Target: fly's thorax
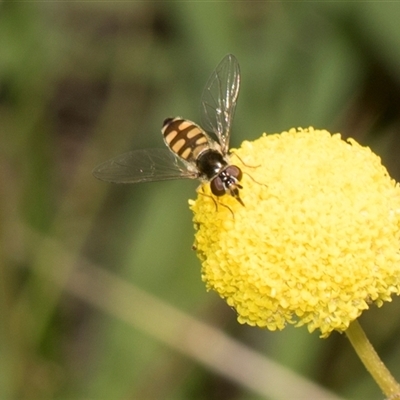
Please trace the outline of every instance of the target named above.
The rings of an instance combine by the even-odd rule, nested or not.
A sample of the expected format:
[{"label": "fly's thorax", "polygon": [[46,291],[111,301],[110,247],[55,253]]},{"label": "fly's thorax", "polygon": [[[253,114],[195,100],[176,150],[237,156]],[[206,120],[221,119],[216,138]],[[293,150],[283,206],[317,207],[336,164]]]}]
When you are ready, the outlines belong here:
[{"label": "fly's thorax", "polygon": [[178,118],[167,118],[163,124],[162,132],[165,142],[171,151],[186,161],[194,163],[202,152],[210,147],[209,138],[202,129],[191,121],[176,117]]},{"label": "fly's thorax", "polygon": [[206,180],[210,180],[220,173],[224,168],[228,166],[228,164],[226,160],[220,152],[214,149],[209,148],[200,153],[196,161],[196,165],[201,177]]}]

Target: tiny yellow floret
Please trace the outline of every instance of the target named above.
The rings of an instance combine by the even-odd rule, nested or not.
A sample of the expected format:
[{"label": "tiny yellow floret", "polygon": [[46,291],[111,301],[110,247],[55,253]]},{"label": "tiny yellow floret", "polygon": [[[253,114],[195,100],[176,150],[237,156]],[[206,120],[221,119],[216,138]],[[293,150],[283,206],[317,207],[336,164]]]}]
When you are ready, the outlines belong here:
[{"label": "tiny yellow floret", "polygon": [[334,330],[343,332],[372,302],[380,306],[394,294],[400,295],[400,187],[388,174],[377,155],[351,139],[344,141],[339,134],[331,135],[328,131],[309,128],[262,136],[253,142],[245,141],[231,156],[231,163],[240,167],[244,173],[240,193],[244,207],[229,194],[213,199],[207,184],[199,191],[197,199],[190,201],[196,230],[195,247],[202,264],[202,277],[208,289],[215,290],[238,313],[238,322],[273,330],[281,330],[288,324],[307,325],[309,332],[319,329],[322,337],[326,337]]}]

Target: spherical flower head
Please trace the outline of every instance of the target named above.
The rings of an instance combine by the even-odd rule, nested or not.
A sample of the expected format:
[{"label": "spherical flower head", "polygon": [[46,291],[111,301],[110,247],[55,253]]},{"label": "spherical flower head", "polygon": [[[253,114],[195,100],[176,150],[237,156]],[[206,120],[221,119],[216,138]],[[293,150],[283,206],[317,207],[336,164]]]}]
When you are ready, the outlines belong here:
[{"label": "spherical flower head", "polygon": [[213,199],[208,185],[203,185],[196,200],[190,202],[196,230],[195,247],[202,264],[202,277],[208,289],[215,290],[238,313],[238,322],[273,330],[282,329],[289,323],[298,326],[307,325],[310,332],[319,329],[322,337],[327,337],[333,330],[344,331],[372,302],[380,306],[386,301],[391,301],[391,294],[400,294],[400,187],[388,174],[377,156],[368,148],[361,146],[351,139],[344,141],[339,134],[331,135],[328,131],[309,128],[263,136],[252,142],[246,141],[231,156],[231,162],[244,171],[240,193],[245,207],[229,194]]}]

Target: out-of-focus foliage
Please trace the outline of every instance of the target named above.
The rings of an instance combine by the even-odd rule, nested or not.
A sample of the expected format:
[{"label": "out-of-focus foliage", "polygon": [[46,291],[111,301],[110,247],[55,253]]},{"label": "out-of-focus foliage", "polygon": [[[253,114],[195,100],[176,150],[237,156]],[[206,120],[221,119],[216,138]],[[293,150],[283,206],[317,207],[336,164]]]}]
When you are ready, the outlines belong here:
[{"label": "out-of-focus foliage", "polygon": [[[0,399],[87,399],[252,399],[265,398],[251,390],[245,379],[225,379],[215,372],[217,365],[203,363],[195,348],[206,346],[205,356],[221,348],[206,335],[191,335],[191,326],[165,313],[156,314],[141,295],[121,297],[126,284],[156,296],[161,304],[172,306],[231,335],[263,356],[269,356],[299,374],[343,397],[358,399],[383,397],[343,337],[337,334],[324,341],[297,328],[275,333],[237,325],[234,313],[214,294],[207,294],[200,278],[200,264],[191,250],[193,231],[187,199],[194,196],[196,183],[190,181],[168,182],[130,186],[111,185],[94,180],[90,172],[96,164],[130,149],[163,146],[160,129],[164,117],[180,115],[198,122],[200,94],[211,71],[226,53],[236,54],[242,69],[242,86],[231,140],[233,148],[246,139],[299,126],[324,128],[351,136],[380,154],[391,175],[399,181],[400,111],[400,3],[323,2],[0,2],[0,298],[1,316]],[[396,377],[400,377],[399,313],[400,303],[396,298],[392,304],[366,312],[361,323]],[[85,280],[79,274],[87,269],[88,262],[92,271],[106,271],[118,279],[111,287],[95,273]],[[255,368],[225,358],[219,361],[236,370]],[[275,376],[266,370],[257,373],[273,380]],[[173,337],[178,345],[170,345]]]}]

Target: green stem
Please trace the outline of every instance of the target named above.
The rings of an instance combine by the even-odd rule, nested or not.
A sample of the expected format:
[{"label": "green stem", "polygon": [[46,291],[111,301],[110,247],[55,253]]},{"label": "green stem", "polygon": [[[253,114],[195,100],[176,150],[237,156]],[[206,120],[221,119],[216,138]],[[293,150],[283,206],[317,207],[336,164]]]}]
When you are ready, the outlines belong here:
[{"label": "green stem", "polygon": [[374,349],[357,320],[355,320],[346,331],[347,336],[359,357],[368,371],[372,376],[383,392],[390,400],[400,399],[400,384],[397,382],[383,363]]}]

